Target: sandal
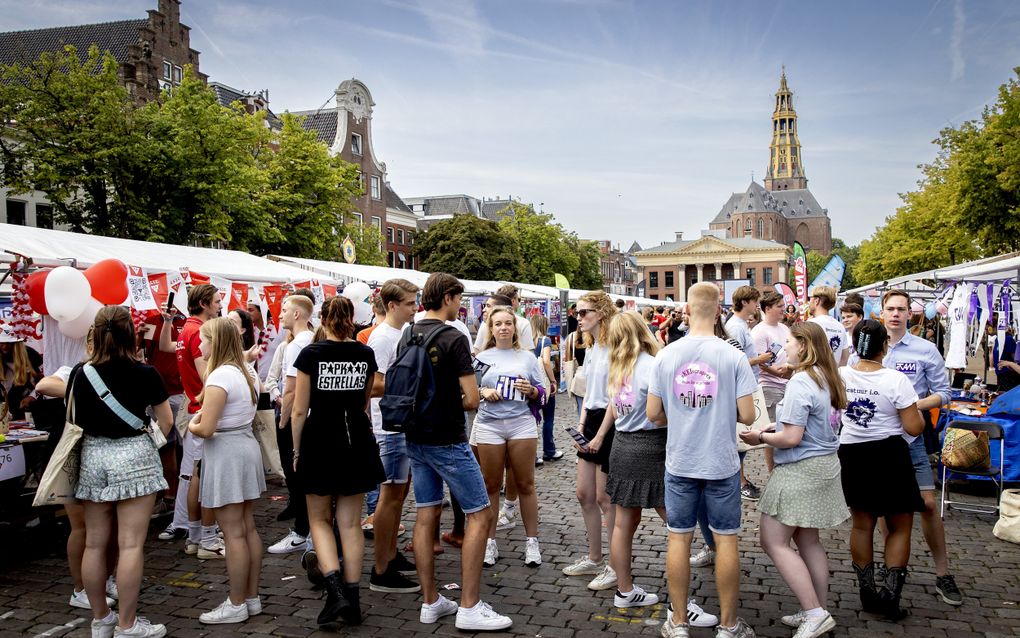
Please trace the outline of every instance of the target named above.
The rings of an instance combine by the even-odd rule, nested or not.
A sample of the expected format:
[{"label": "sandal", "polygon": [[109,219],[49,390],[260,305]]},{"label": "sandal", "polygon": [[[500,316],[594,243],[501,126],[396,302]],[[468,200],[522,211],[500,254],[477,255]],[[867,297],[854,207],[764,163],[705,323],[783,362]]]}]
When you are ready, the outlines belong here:
[{"label": "sandal", "polygon": [[456,548],[462,548],[463,542],[463,536],[455,536],[452,532],[442,533],[441,537],[441,541]]}]

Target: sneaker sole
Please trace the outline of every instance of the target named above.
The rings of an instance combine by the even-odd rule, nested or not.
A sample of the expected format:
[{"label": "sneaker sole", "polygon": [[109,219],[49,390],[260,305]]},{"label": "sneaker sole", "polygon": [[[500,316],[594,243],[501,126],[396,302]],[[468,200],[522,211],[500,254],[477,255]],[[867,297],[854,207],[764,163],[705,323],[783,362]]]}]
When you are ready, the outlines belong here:
[{"label": "sneaker sole", "polygon": [[657,604],[660,600],[656,599],[650,599],[637,603],[632,603],[624,601],[621,605],[621,600],[614,596],[614,607],[622,609],[649,606]]},{"label": "sneaker sole", "polygon": [[525,566],[534,568],[540,566],[542,562],[543,561],[539,560],[537,561],[533,561],[531,562],[525,561]]},{"label": "sneaker sole", "polygon": [[952,606],[960,606],[964,605],[963,600],[954,600],[947,597],[942,591],[937,588],[936,591],[943,602]]},{"label": "sneaker sole", "polygon": [[434,617],[428,617],[420,615],[419,620],[420,624],[434,624],[443,618],[457,613],[457,609],[450,610],[450,612],[438,615]]},{"label": "sneaker sole", "polygon": [[304,551],[305,547],[303,543],[302,545],[284,549],[279,549],[267,548],[267,553],[278,555],[286,554],[295,552]]},{"label": "sneaker sole", "polygon": [[197,553],[197,558],[201,560],[210,560],[225,559],[225,553],[209,552],[204,552],[200,549]]},{"label": "sneaker sole", "polygon": [[466,632],[493,631],[499,631],[507,629],[511,627],[513,623],[511,619],[506,622],[498,625],[470,626],[462,626],[458,623],[455,624],[456,629]]},{"label": "sneaker sole", "polygon": [[250,613],[243,618],[231,619],[204,620],[200,617],[198,621],[202,624],[210,625],[231,624],[237,624],[246,622],[250,617]]},{"label": "sneaker sole", "polygon": [[616,587],[618,583],[617,580],[613,580],[613,581],[603,584],[593,586],[590,582],[587,588],[592,591],[604,591]]},{"label": "sneaker sole", "polygon": [[565,576],[596,576],[601,573],[602,570],[592,571],[587,570],[574,572],[565,570],[561,570]]},{"label": "sneaker sole", "polygon": [[804,638],[818,638],[836,627],[835,620],[830,616],[825,622],[811,633]]},{"label": "sneaker sole", "polygon": [[421,586],[417,585],[412,588],[408,587],[401,588],[399,587],[389,587],[372,584],[370,582],[369,589],[372,591],[384,593],[416,593],[421,591]]},{"label": "sneaker sole", "polygon": [[190,546],[186,546],[185,549],[185,554],[188,555],[193,555],[197,554],[198,550],[199,549],[195,548],[194,549]]}]

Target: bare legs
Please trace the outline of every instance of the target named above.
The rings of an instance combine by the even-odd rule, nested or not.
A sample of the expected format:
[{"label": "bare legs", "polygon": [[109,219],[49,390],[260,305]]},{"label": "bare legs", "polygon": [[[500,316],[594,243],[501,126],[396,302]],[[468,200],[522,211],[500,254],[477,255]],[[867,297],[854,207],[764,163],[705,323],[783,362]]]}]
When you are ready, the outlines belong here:
[{"label": "bare legs", "polygon": [[577,464],[577,481],[576,494],[581,507],[587,534],[589,546],[588,557],[595,562],[601,561],[603,557],[602,546],[602,517],[605,516],[607,524],[608,545],[612,546],[612,538],[615,521],[615,508],[610,504],[608,495],[606,491],[606,475],[602,472],[599,465],[585,460],[579,460]]},{"label": "bare legs", "polygon": [[[787,526],[766,514],[762,514],[760,525],[760,541],[763,548],[770,557],[783,578],[798,600],[802,609],[807,610],[826,606],[826,602],[829,574],[826,553],[819,540],[817,530]],[[790,546],[791,539],[797,543],[797,551]]]},{"label": "bare legs", "polygon": [[254,524],[253,509],[254,500],[228,505],[212,510],[223,532],[226,549],[225,561],[229,580],[229,598],[232,605],[243,605],[246,599],[258,596],[258,586],[261,570],[263,554],[263,544]]},{"label": "bare legs", "polygon": [[[491,509],[487,507],[472,513],[466,513],[465,533],[461,556],[462,566],[462,591],[460,606],[464,608],[474,607],[478,603],[482,565],[488,531],[490,527],[492,514]],[[441,505],[418,507],[413,540],[415,552],[415,561],[425,603],[433,604],[438,598],[434,569],[434,555],[431,550],[432,540],[436,532],[441,511]]]},{"label": "bare legs", "polygon": [[[912,512],[884,517],[888,531],[885,543],[884,559],[887,567],[906,567],[909,559],[911,530],[913,518]],[[853,521],[851,536],[851,554],[854,564],[863,567],[872,562],[874,557],[873,544],[873,535],[878,519],[870,513],[851,510]]]},{"label": "bare legs", "polygon": [[[345,583],[357,583],[360,579],[364,556],[364,535],[360,526],[360,514],[363,504],[363,494],[349,496],[336,496],[335,516],[344,553],[343,575]],[[307,494],[306,498],[311,534],[321,569],[324,574],[340,570],[340,564],[333,532],[334,512],[332,508],[333,497]],[[430,540],[425,546],[431,548]]]},{"label": "bare legs", "polygon": [[[615,505],[614,528],[610,542],[610,565],[617,574],[619,592],[628,593],[633,590],[633,583],[631,571],[631,565],[633,549],[633,538],[640,523],[642,514],[641,508],[631,508]],[[664,522],[666,521],[665,508],[656,508],[657,512]]]},{"label": "bare legs", "polygon": [[399,527],[401,510],[408,493],[410,482],[400,484],[394,483],[385,483],[380,486],[379,499],[373,521],[375,541],[375,574],[384,574],[390,562],[396,555],[396,540]]},{"label": "bare legs", "polygon": [[534,460],[537,448],[537,438],[511,440],[502,445],[482,444],[477,445],[479,460],[489,499],[492,518],[488,532],[488,538],[495,538],[495,528],[500,506],[499,499],[500,483],[504,475],[504,467],[507,467],[507,494],[509,499],[511,484],[519,501],[521,514],[527,537],[538,537],[538,510],[534,479]]}]

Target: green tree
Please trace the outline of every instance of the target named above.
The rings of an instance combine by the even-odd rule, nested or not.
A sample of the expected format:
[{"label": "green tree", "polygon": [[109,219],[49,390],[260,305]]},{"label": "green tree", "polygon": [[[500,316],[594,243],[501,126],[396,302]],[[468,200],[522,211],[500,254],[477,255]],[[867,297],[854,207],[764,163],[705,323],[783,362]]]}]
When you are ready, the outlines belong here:
[{"label": "green tree", "polygon": [[535,212],[533,208],[516,202],[511,202],[498,222],[500,229],[509,240],[516,242],[523,265],[518,282],[551,286],[555,285],[554,273],[564,274],[572,282],[580,264],[576,240],[572,245],[567,241],[571,236],[548,214]]},{"label": "green tree", "polygon": [[579,263],[572,278],[568,278],[572,288],[590,290],[603,289],[603,279],[601,273],[601,253],[597,243],[592,241],[584,242],[578,240],[576,236],[572,235],[567,241],[578,255]]},{"label": "green tree", "polygon": [[504,234],[497,223],[470,215],[456,215],[451,219],[440,221],[434,224],[426,231],[417,235],[412,252],[419,257],[420,269],[428,272],[446,272],[465,279],[521,281],[518,277],[522,263],[517,244]]},{"label": "green tree", "polygon": [[145,172],[145,141],[132,126],[135,110],[127,93],[118,80],[116,63],[109,53],[101,54],[94,45],[82,56],[70,45],[62,50],[44,54],[29,64],[0,66],[0,184],[17,194],[35,190],[43,192],[53,204],[56,223],[68,224],[72,229],[127,238],[144,232],[149,220],[134,204],[136,199],[129,192],[134,175]]}]

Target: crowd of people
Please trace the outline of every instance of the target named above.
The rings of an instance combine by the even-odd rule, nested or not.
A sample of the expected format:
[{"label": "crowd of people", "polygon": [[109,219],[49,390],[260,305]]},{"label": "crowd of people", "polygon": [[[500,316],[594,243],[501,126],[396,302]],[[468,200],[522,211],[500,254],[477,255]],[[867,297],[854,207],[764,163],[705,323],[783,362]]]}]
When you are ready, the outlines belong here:
[{"label": "crowd of people", "polygon": [[[930,409],[949,402],[949,384],[944,362],[933,343],[909,333],[910,295],[893,289],[882,298],[881,322],[866,318],[855,299],[843,304],[841,321],[832,316],[837,291],[824,286],[811,290],[809,321],[791,320],[781,295],[745,286],[734,291],[731,315],[725,319],[716,285],[702,282],[689,288],[686,305],[670,313],[626,311],[602,291],[587,292],[570,308],[562,367],[545,316],[521,317],[517,288],[508,284],[489,297],[475,340],[458,317],[464,288],[454,276],[435,272],[421,289],[403,278],[384,282],[373,299],[374,325],[355,326],[353,303],[339,295],[316,306],[309,291],[297,290],[281,306],[279,347],[264,347],[265,318],[256,308],[221,314],[220,293],[211,285],[194,285],[188,295],[189,317],[181,325],[168,313],[144,340],[124,307],[108,306],[99,311],[88,337],[85,361],[33,382],[35,394],[66,399],[69,419],[84,430],[77,502],[69,505],[68,561],[75,586],[69,603],[93,610],[92,636],[163,636],[167,628],[136,615],[149,517],[165,511],[174,518],[158,536],[202,560],[225,560],[228,598],[198,619],[205,624],[239,624],[262,612],[260,593],[263,553],[295,554],[325,599],[317,624],[360,624],[366,532],[375,538],[367,585],[372,591],[421,595],[420,623],[431,624],[453,614],[458,630],[507,630],[514,621],[482,600],[481,571],[511,558],[533,568],[543,564],[536,466],[565,458],[553,439],[555,396],[562,391],[576,401],[576,494],[588,543],[562,573],[589,578],[589,590],[613,590],[613,607],[656,605],[662,596],[635,583],[631,563],[644,509],[654,510],[668,531],[665,577],[670,601],[663,637],[684,638],[692,627],[715,627],[718,638],[751,637],[755,631],[737,615],[740,593],[741,500],[758,501],[760,544],[800,604],[780,619],[800,638],[821,636],[836,626],[828,607],[830,566],[818,531],[853,520],[849,541],[862,610],[898,620],[906,613],[899,601],[909,573],[911,524],[917,512],[935,564],[937,594],[950,605],[964,602],[950,569],[929,456]],[[274,475],[286,481],[288,503],[279,520],[295,520],[289,534],[265,548],[253,513]],[[433,567],[443,542],[461,548],[461,598],[456,603],[439,593]],[[713,566],[719,599],[718,615],[707,612],[691,595],[692,568]],[[519,522],[526,532],[523,556],[501,555],[497,534]],[[762,449],[769,480],[761,490],[744,477],[748,451]],[[412,488],[416,512],[412,541],[400,552],[401,517]],[[440,535],[440,518],[449,493],[454,529]],[[755,400],[766,406],[768,427],[756,427]],[[874,558],[875,527],[885,539],[881,563]],[[694,532],[700,528],[704,547],[694,548]],[[155,429],[170,441],[159,449]]]}]

